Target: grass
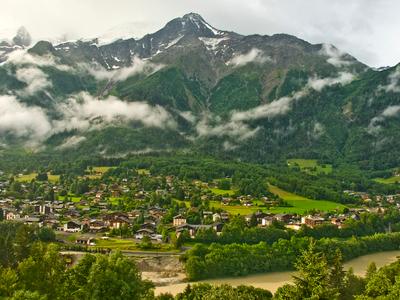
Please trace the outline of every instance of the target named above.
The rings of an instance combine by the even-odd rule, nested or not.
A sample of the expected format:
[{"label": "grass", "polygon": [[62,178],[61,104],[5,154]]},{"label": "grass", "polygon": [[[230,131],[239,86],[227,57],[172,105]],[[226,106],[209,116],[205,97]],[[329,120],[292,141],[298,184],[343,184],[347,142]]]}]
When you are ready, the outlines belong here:
[{"label": "grass", "polygon": [[[69,194],[68,196],[71,202],[77,203],[75,202],[80,202],[81,198],[81,197],[76,196],[72,194]],[[67,197],[63,196],[58,196],[58,200],[63,201],[65,201],[65,198]]]},{"label": "grass", "polygon": [[116,250],[137,250],[137,246],[136,244],[133,240],[121,239],[113,238],[107,239],[103,239],[99,238],[101,239],[96,239],[96,246],[94,247],[108,248]]},{"label": "grass", "polygon": [[162,252],[167,252],[165,251],[172,252],[179,252],[179,250],[174,249],[173,250],[169,244],[165,244],[155,243],[153,241],[154,248],[145,250],[140,248],[136,242],[134,240],[130,239],[126,239],[112,238],[106,239],[96,238],[95,241],[96,245],[92,247],[107,248],[114,250],[123,250],[138,251],[142,252],[146,251],[155,252],[153,251]]},{"label": "grass", "polygon": [[247,215],[261,210],[266,212],[266,208],[256,207],[258,206],[247,207],[239,205],[223,205],[221,202],[217,201],[210,201],[210,206],[217,209],[220,209],[224,210],[233,215]]},{"label": "grass", "polygon": [[218,195],[227,195],[231,196],[235,194],[235,190],[229,189],[231,190],[224,190],[216,188],[210,188],[210,191],[215,194]]},{"label": "grass", "polygon": [[342,210],[346,207],[339,203],[329,201],[325,200],[314,200],[301,196],[283,190],[278,187],[269,184],[269,191],[277,195],[284,200],[289,204],[294,207],[285,207],[271,208],[271,212],[279,211],[279,213],[285,212],[286,213],[296,213],[303,214],[308,211],[313,209],[323,211],[332,211],[338,209]]},{"label": "grass", "polygon": [[400,183],[400,177],[398,176],[393,176],[389,178],[375,178],[374,181],[375,181],[382,184],[395,184]]},{"label": "grass", "polygon": [[[20,182],[30,182],[37,177],[37,173],[31,173],[29,174],[25,174],[21,176],[16,177],[16,180]],[[52,183],[58,182],[60,178],[60,176],[58,175],[53,175],[49,173],[48,174],[48,181]]]},{"label": "grass", "polygon": [[137,173],[141,175],[150,175],[150,170],[146,169],[137,169]]},{"label": "grass", "polygon": [[[103,174],[107,172],[108,170],[113,168],[114,167],[104,166],[96,166],[98,167],[93,167],[92,170],[93,174],[86,175],[85,177],[86,177],[90,179],[97,179],[101,178]],[[88,169],[85,171],[89,173],[91,171]]]},{"label": "grass", "polygon": [[333,169],[331,164],[328,164],[320,165],[317,160],[311,159],[290,159],[286,161],[290,167],[294,167],[294,166],[298,165],[301,171],[304,172],[314,175],[317,175],[322,173],[327,174],[331,174]]},{"label": "grass", "polygon": [[[218,201],[210,201],[210,207],[217,209],[221,209],[233,215],[248,215],[258,211],[268,212],[276,214],[283,213],[304,214],[311,210],[316,210],[328,212],[329,211],[335,211],[336,209],[343,210],[346,206],[335,202],[324,200],[314,200],[288,192],[273,185],[269,185],[270,192],[274,193],[291,205],[291,207],[268,207],[263,206],[263,202],[260,200],[253,200],[253,206],[248,207],[240,205],[224,205]],[[179,203],[185,203],[187,207],[190,207],[190,201],[181,201],[173,199]],[[210,189],[214,192],[215,189]]]}]

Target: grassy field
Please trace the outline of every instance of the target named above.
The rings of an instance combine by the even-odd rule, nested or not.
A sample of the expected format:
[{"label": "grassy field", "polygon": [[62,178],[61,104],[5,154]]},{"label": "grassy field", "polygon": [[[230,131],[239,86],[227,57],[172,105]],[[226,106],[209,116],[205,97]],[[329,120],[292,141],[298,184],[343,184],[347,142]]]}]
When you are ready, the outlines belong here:
[{"label": "grassy field", "polygon": [[137,173],[141,175],[150,175],[150,170],[146,169],[137,169]]},{"label": "grassy field", "polygon": [[[17,176],[16,179],[17,181],[22,182],[30,182],[37,177],[37,173],[31,173],[29,174],[25,174],[21,176]],[[59,181],[60,176],[58,175],[51,175],[49,172],[48,174],[48,178],[49,182],[55,183],[55,182]]]},{"label": "grassy field", "polygon": [[340,209],[341,210],[345,208],[345,206],[339,203],[323,200],[314,200],[288,192],[279,188],[275,186],[269,185],[269,190],[280,197],[288,203],[294,207],[283,207],[273,208],[269,211],[273,212],[277,211],[281,212],[290,213],[298,213],[302,214],[312,209],[324,211],[332,211],[336,209]]},{"label": "grassy field", "polygon": [[[80,202],[81,198],[82,197],[78,197],[72,194],[69,194],[68,196],[70,200],[70,201],[75,202]],[[58,196],[58,200],[63,201],[65,200],[65,196]]]},{"label": "grassy field", "polygon": [[137,250],[137,246],[135,242],[132,240],[122,239],[112,238],[108,239],[104,239],[98,238],[100,239],[96,239],[96,247],[107,248],[115,250]]},{"label": "grassy field", "polygon": [[179,250],[173,249],[170,244],[165,244],[157,243],[153,242],[154,248],[146,250],[141,249],[135,241],[131,239],[125,239],[113,238],[105,239],[97,238],[96,241],[96,245],[92,247],[107,248],[114,250],[135,251],[146,251],[155,252],[153,251],[162,252],[179,252]]},{"label": "grassy field", "polygon": [[231,190],[224,190],[216,188],[210,188],[210,191],[215,194],[218,195],[227,195],[231,196],[235,194],[235,190],[229,189]]},{"label": "grassy field", "polygon": [[400,183],[400,177],[398,176],[392,176],[394,177],[386,178],[376,178],[373,180],[379,183],[386,184],[393,184]]},{"label": "grassy field", "polygon": [[[96,179],[101,178],[103,174],[113,167],[105,166],[98,166],[93,168],[92,170],[93,174],[88,175],[84,176],[90,179]],[[85,170],[89,173],[90,171],[89,169]]]},{"label": "grassy field", "polygon": [[328,164],[320,165],[317,160],[309,159],[291,159],[287,160],[287,162],[290,167],[295,167],[293,166],[298,165],[301,170],[302,171],[310,174],[315,175],[322,173],[326,174],[330,174],[333,170],[332,165]]}]

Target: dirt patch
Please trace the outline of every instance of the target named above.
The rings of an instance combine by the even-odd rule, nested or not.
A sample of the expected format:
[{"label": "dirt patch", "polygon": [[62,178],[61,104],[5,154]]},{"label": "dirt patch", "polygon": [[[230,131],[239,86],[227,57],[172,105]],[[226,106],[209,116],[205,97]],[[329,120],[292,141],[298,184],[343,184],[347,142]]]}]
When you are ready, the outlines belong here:
[{"label": "dirt patch", "polygon": [[135,258],[136,262],[139,269],[142,273],[143,278],[150,280],[157,286],[161,286],[184,282],[186,278],[186,275],[184,271],[183,264],[179,260],[179,256],[157,256],[155,257],[149,257]]}]

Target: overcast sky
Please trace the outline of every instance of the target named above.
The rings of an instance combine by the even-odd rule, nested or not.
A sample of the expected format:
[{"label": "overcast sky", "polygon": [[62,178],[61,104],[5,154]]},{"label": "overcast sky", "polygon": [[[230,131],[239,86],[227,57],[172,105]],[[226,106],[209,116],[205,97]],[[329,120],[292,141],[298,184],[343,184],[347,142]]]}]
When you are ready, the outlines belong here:
[{"label": "overcast sky", "polygon": [[0,0],[0,38],[9,38],[19,25],[24,25],[35,40],[45,38],[55,39],[63,36],[70,39],[99,36],[111,31],[109,29],[129,31],[137,37],[160,28],[168,21],[189,12],[198,12],[212,25],[218,29],[231,30],[243,34],[264,34],[285,33],[292,34],[314,43],[324,42],[333,44],[371,66],[379,66],[394,65],[400,62],[400,0],[395,0]]}]

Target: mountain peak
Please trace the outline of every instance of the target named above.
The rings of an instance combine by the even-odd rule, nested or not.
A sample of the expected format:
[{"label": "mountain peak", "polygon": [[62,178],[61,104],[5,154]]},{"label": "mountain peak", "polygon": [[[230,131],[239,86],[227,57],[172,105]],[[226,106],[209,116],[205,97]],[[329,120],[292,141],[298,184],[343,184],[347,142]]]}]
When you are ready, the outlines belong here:
[{"label": "mountain peak", "polygon": [[166,27],[170,26],[174,26],[175,28],[179,28],[179,30],[186,34],[191,34],[199,36],[207,37],[211,37],[216,36],[223,34],[223,32],[215,28],[205,21],[203,17],[199,14],[193,12],[184,15],[183,17],[175,19],[168,23]]},{"label": "mountain peak", "polygon": [[22,47],[26,47],[30,45],[31,43],[31,37],[29,33],[26,28],[22,26],[22,27],[19,28],[16,35],[13,39],[14,44]]},{"label": "mountain peak", "polygon": [[184,19],[194,21],[196,21],[205,22],[205,21],[201,15],[200,14],[191,12],[191,13],[186,14],[181,18]]}]

